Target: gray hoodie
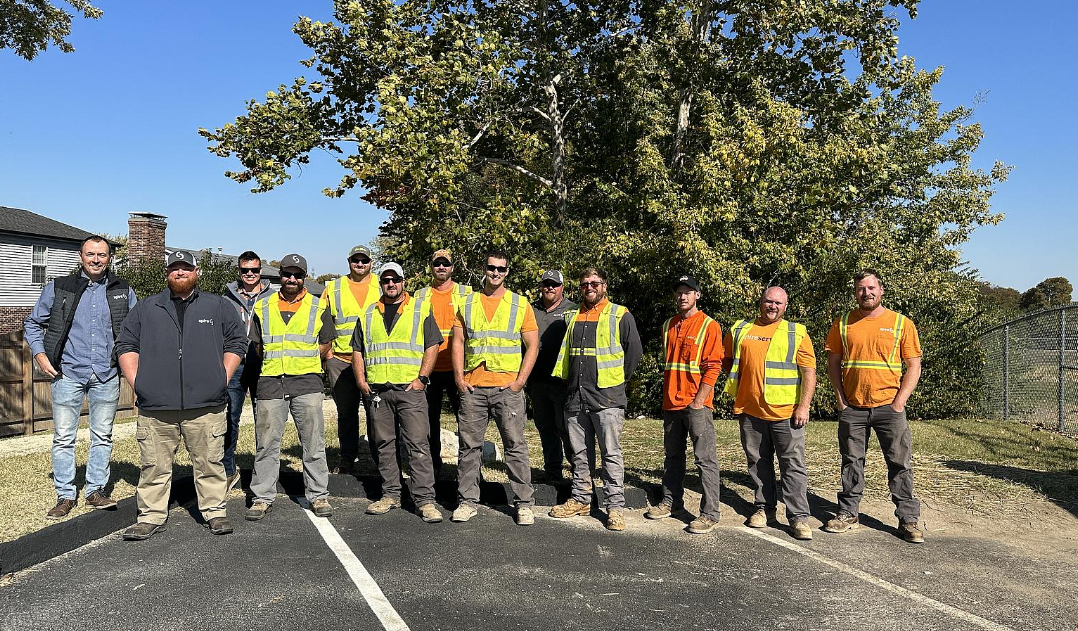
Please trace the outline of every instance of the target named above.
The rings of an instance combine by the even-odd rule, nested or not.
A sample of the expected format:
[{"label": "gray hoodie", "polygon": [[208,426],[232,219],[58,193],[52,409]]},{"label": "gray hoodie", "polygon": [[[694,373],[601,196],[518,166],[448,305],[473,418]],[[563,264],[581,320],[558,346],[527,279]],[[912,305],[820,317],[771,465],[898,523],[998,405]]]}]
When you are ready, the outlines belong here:
[{"label": "gray hoodie", "polygon": [[[234,281],[227,284],[223,295],[229,303],[235,307],[244,327],[244,329],[249,335],[252,315],[252,310],[254,303],[273,294],[274,292],[268,280],[264,279],[260,281],[260,289],[249,304],[247,300],[239,291],[240,285],[239,281]],[[253,357],[251,353],[253,349],[253,345],[248,348],[248,355],[243,360],[245,364],[248,357]]]}]

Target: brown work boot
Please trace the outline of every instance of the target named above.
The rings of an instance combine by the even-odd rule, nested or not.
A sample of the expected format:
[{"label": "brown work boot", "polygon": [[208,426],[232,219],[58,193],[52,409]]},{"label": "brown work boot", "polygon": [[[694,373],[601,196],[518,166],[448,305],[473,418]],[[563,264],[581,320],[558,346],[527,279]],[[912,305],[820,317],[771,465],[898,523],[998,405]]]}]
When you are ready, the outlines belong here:
[{"label": "brown work boot", "polygon": [[325,498],[320,498],[315,500],[311,504],[311,509],[315,516],[327,518],[333,515],[333,511],[331,505]]},{"label": "brown work boot", "polygon": [[255,500],[245,513],[245,520],[250,521],[258,521],[264,518],[268,512],[270,512],[273,505],[265,501]]},{"label": "brown work boot", "polygon": [[117,508],[117,502],[100,490],[98,490],[88,494],[85,498],[85,504],[95,509],[114,510]]},{"label": "brown work boot", "polygon": [[516,522],[519,525],[533,525],[535,520],[533,510],[530,505],[517,505]]},{"label": "brown work boot", "polygon": [[123,531],[122,536],[124,540],[137,541],[149,539],[153,535],[166,529],[165,525],[161,525],[139,522]]},{"label": "brown work boot", "polygon": [[52,520],[57,520],[66,517],[76,505],[76,499],[70,499],[60,498],[55,506],[46,513],[46,518]]},{"label": "brown work boot", "polygon": [[591,508],[590,504],[586,504],[570,498],[565,503],[552,507],[548,514],[552,517],[557,518],[568,518],[580,515],[586,515],[590,514]]},{"label": "brown work boot", "polygon": [[905,541],[912,543],[924,543],[923,531],[918,526],[918,522],[914,521],[900,523],[898,531]]},{"label": "brown work boot", "polygon": [[795,519],[790,520],[790,528],[792,536],[796,539],[801,540],[811,540],[813,536],[812,531],[806,519]]},{"label": "brown work boot", "polygon": [[226,481],[226,494],[239,487],[241,482],[241,474],[239,469],[237,468],[232,475],[227,476]]},{"label": "brown work boot", "polygon": [[233,527],[227,517],[214,517],[206,521],[206,526],[212,534],[217,535],[233,534]]},{"label": "brown work boot", "polygon": [[606,529],[613,531],[622,531],[626,528],[624,513],[621,509],[611,508],[608,512],[606,524]]},{"label": "brown work boot", "polygon": [[427,523],[437,523],[443,521],[443,516],[434,503],[428,503],[421,506],[417,507],[418,512],[422,520]]},{"label": "brown work boot", "polygon": [[366,508],[365,513],[373,515],[380,515],[388,513],[392,509],[401,507],[401,503],[399,499],[385,496],[380,499],[372,503]]},{"label": "brown work boot", "polygon": [[660,505],[650,507],[644,516],[648,519],[655,520],[660,520],[668,518],[678,518],[683,516],[687,513],[683,507],[675,509],[671,506],[666,504],[658,504]]},{"label": "brown work boot", "polygon": [[859,521],[858,516],[849,513],[841,510],[835,517],[827,522],[823,528],[824,531],[832,533],[841,533],[846,532],[859,526]]},{"label": "brown work boot", "polygon": [[688,532],[694,534],[705,534],[711,531],[718,525],[717,521],[709,517],[701,515],[690,523],[688,527]]},{"label": "brown work boot", "polygon": [[751,528],[763,528],[776,521],[776,509],[772,508],[767,509],[757,509],[748,519],[745,524],[747,526]]}]

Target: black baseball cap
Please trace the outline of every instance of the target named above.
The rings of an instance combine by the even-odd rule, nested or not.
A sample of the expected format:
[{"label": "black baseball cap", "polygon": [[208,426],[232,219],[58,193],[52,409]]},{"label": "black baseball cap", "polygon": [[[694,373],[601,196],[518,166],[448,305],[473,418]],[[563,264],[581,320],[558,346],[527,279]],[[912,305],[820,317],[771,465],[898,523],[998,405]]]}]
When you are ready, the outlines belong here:
[{"label": "black baseball cap", "polygon": [[673,289],[677,289],[681,285],[685,285],[694,291],[699,292],[701,291],[698,281],[694,277],[687,275],[681,275],[676,281],[673,286]]}]

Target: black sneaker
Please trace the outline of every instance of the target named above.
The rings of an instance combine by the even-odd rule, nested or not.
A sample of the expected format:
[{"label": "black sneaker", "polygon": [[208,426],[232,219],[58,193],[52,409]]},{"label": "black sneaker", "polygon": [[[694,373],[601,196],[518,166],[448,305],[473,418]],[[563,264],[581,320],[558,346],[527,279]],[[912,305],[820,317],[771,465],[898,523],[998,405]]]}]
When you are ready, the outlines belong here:
[{"label": "black sneaker", "polygon": [[117,502],[100,490],[98,490],[88,494],[85,498],[85,504],[95,509],[114,510],[117,508]]}]

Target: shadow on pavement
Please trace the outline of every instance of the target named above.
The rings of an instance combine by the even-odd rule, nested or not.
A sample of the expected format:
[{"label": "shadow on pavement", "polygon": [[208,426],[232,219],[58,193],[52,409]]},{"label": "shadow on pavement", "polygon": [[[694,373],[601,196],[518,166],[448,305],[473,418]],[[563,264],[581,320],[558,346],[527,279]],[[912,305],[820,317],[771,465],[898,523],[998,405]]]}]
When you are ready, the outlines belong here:
[{"label": "shadow on pavement", "polygon": [[947,466],[956,470],[965,471],[1009,481],[1024,485],[1044,495],[1052,502],[1078,517],[1078,502],[1060,498],[1070,498],[1078,496],[1078,469],[1062,471],[1040,471],[1011,466],[990,464],[973,461],[957,460],[942,461]]}]

